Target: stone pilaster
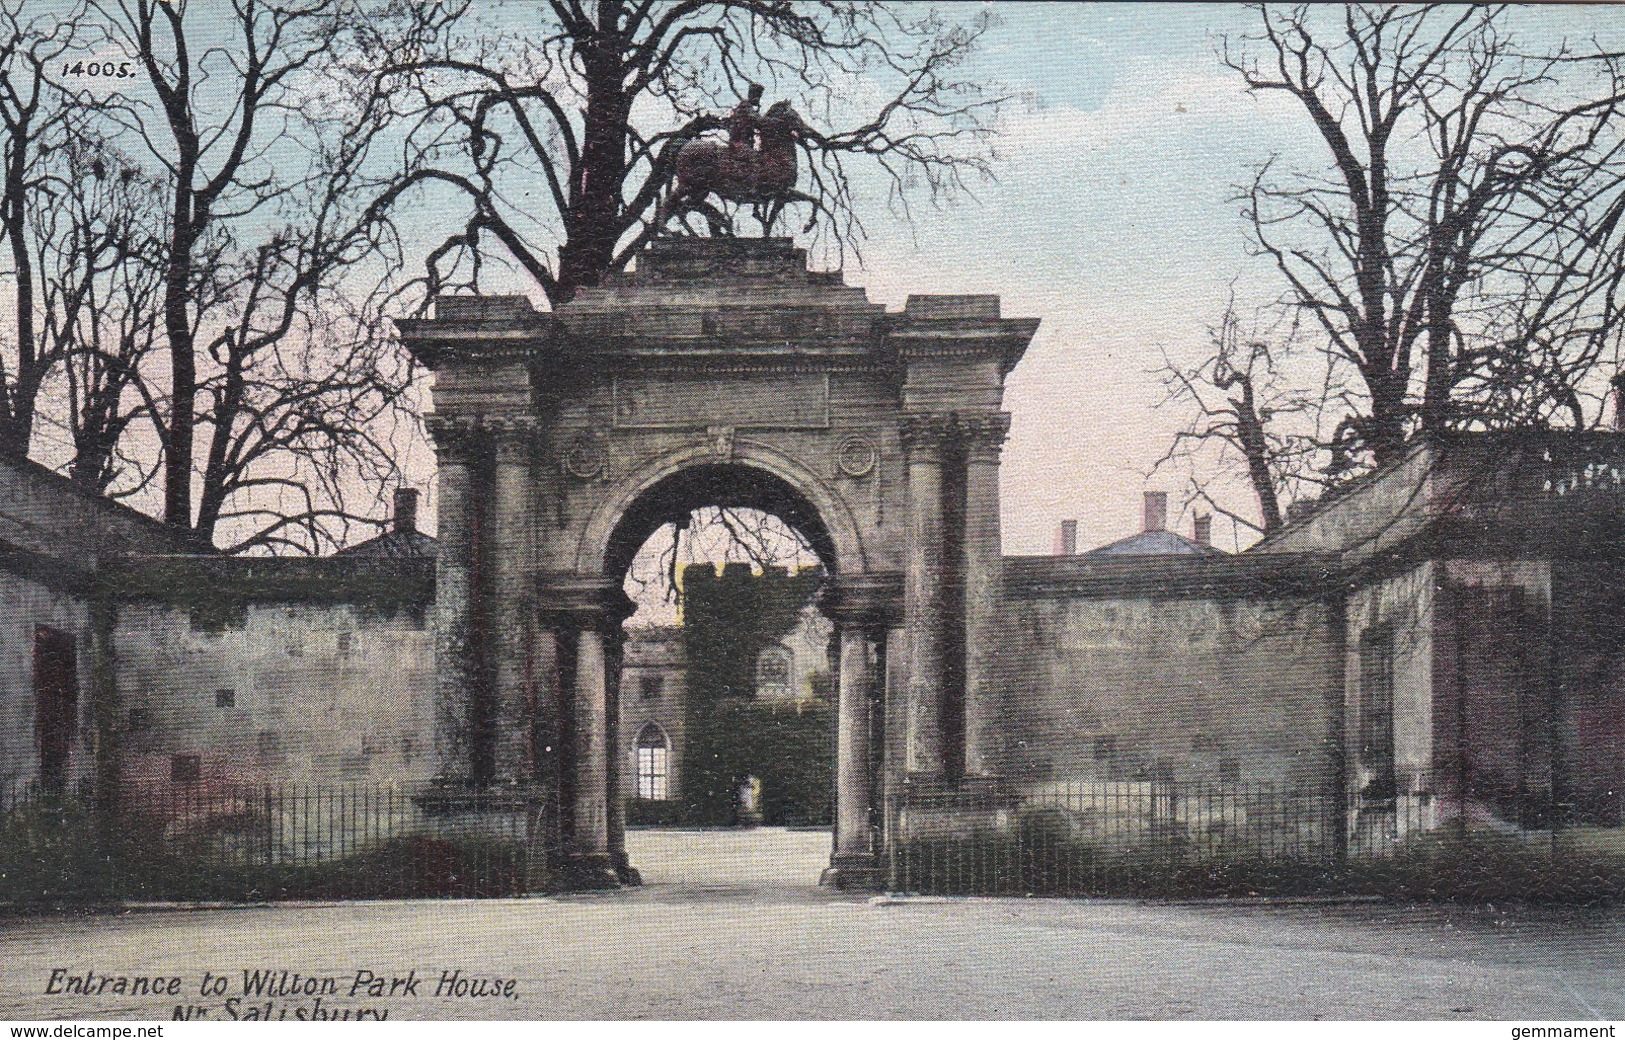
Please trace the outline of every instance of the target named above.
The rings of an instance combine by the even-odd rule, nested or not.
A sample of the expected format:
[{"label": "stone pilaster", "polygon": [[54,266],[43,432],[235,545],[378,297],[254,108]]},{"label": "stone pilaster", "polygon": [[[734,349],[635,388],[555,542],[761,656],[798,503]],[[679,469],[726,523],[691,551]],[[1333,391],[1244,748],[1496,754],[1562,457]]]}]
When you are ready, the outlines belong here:
[{"label": "stone pilaster", "polygon": [[907,493],[908,535],[905,550],[904,617],[910,667],[908,680],[905,767],[908,773],[941,775],[945,768],[942,725],[943,700],[947,675],[947,658],[945,606],[947,573],[946,568],[944,506],[944,450],[953,430],[952,416],[921,414],[905,416],[900,430],[907,459]]},{"label": "stone pilaster", "polygon": [[435,742],[439,778],[451,784],[472,783],[474,770],[478,662],[475,653],[475,590],[473,586],[474,538],[474,473],[483,444],[475,423],[431,415],[424,420],[435,445],[438,462],[438,549],[434,622],[437,664]]},{"label": "stone pilaster", "polygon": [[999,479],[1000,453],[1011,422],[1007,412],[960,418],[961,436],[966,459],[965,516],[961,569],[965,591],[964,633],[966,661],[964,721],[966,776],[990,776],[1000,720],[999,687],[995,673],[999,634],[997,628],[1002,596],[1002,557]]},{"label": "stone pilaster", "polygon": [[899,575],[873,574],[838,579],[827,585],[820,595],[820,607],[839,625],[836,798],[836,824],[831,862],[820,883],[847,890],[879,890],[885,884],[878,857],[875,750],[883,727],[884,701],[878,694],[876,663],[884,660],[883,648],[888,626],[899,615]]},{"label": "stone pilaster", "polygon": [[537,594],[540,622],[575,644],[570,729],[572,743],[569,776],[563,778],[571,810],[563,867],[563,883],[576,888],[617,887],[622,881],[616,869],[611,829],[611,807],[621,793],[611,788],[614,773],[609,759],[613,741],[615,700],[612,691],[615,646],[621,622],[635,609],[617,583],[607,578],[558,574],[540,579]]},{"label": "stone pilaster", "polygon": [[122,775],[119,738],[121,702],[117,682],[116,634],[118,615],[117,603],[108,598],[96,598],[89,605],[91,652],[89,687],[91,703],[92,745],[94,776],[94,799],[97,807],[105,811],[99,818],[112,819],[121,797]]}]

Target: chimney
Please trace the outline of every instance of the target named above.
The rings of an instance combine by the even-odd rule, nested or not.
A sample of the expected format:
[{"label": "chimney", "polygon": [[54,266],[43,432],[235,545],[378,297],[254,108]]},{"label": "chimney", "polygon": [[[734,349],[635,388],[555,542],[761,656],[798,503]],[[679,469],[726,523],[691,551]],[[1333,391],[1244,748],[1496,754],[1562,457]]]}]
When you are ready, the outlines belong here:
[{"label": "chimney", "polygon": [[1077,550],[1077,529],[1078,521],[1074,519],[1062,520],[1056,530],[1053,555],[1062,556],[1075,555]]},{"label": "chimney", "polygon": [[1625,371],[1615,375],[1611,381],[1614,400],[1614,420],[1613,427],[1615,431],[1625,432]]},{"label": "chimney", "polygon": [[1195,514],[1193,521],[1193,541],[1203,546],[1212,546],[1212,515],[1207,513]]},{"label": "chimney", "polygon": [[417,532],[417,513],[419,494],[418,489],[402,487],[394,491],[394,511],[393,530],[397,533],[409,534]]},{"label": "chimney", "polygon": [[1144,493],[1144,524],[1143,529],[1146,533],[1166,531],[1167,493],[1159,491],[1149,491]]}]

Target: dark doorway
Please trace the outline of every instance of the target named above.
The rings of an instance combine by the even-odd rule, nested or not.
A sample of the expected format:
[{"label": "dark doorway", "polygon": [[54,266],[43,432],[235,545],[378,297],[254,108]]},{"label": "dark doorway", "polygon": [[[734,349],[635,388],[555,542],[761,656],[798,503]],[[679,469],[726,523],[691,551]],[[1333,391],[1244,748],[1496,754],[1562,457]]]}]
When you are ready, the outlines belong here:
[{"label": "dark doorway", "polygon": [[36,626],[33,648],[33,681],[36,704],[36,738],[40,755],[40,776],[42,785],[50,792],[59,793],[65,788],[78,713],[74,641],[71,635],[45,626]]}]

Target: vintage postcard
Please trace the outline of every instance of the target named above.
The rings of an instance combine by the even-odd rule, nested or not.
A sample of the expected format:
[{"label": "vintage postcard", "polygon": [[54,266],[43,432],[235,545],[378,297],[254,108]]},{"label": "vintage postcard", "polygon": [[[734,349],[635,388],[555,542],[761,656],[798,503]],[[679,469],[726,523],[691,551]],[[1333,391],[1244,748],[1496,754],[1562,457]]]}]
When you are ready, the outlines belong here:
[{"label": "vintage postcard", "polygon": [[1625,994],[1625,17],[1607,5],[855,3],[703,0],[0,0],[0,1018],[42,1037],[63,1020],[159,1023],[469,1020],[1435,1020],[1519,1022],[1529,1036],[1612,1036]]}]

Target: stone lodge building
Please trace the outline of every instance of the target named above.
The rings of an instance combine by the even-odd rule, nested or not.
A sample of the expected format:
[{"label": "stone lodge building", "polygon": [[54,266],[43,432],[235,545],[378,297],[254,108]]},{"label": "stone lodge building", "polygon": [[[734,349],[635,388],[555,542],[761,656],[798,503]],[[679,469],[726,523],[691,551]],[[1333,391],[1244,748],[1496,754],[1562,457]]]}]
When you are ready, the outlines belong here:
[{"label": "stone lodge building", "polygon": [[[624,850],[624,796],[658,784],[656,725],[670,746],[683,738],[677,716],[646,717],[645,682],[674,674],[669,637],[625,640],[623,577],[632,555],[658,526],[707,504],[760,508],[799,528],[827,572],[819,604],[834,626],[836,809],[830,884],[875,887],[903,828],[1007,827],[1010,817],[961,812],[967,792],[1007,806],[1077,782],[1263,784],[1337,796],[1343,834],[1394,833],[1395,819],[1536,831],[1554,823],[1618,827],[1625,804],[1625,435],[1540,433],[1432,436],[1242,554],[1169,550],[1163,539],[1078,555],[1007,559],[999,552],[998,481],[1004,379],[1020,360],[1038,321],[1002,317],[996,296],[915,297],[891,313],[783,240],[654,241],[636,268],[547,315],[517,297],[442,297],[432,319],[400,323],[406,347],[438,376],[431,428],[440,460],[439,546],[416,534],[408,495],[396,531],[349,552],[321,559],[227,559],[33,465],[0,465],[0,783],[88,784],[107,800],[144,787],[277,780],[392,782],[447,798],[460,791],[502,792],[507,812],[529,812],[560,878],[587,887],[635,880]],[[666,757],[668,790],[683,766]]]}]

